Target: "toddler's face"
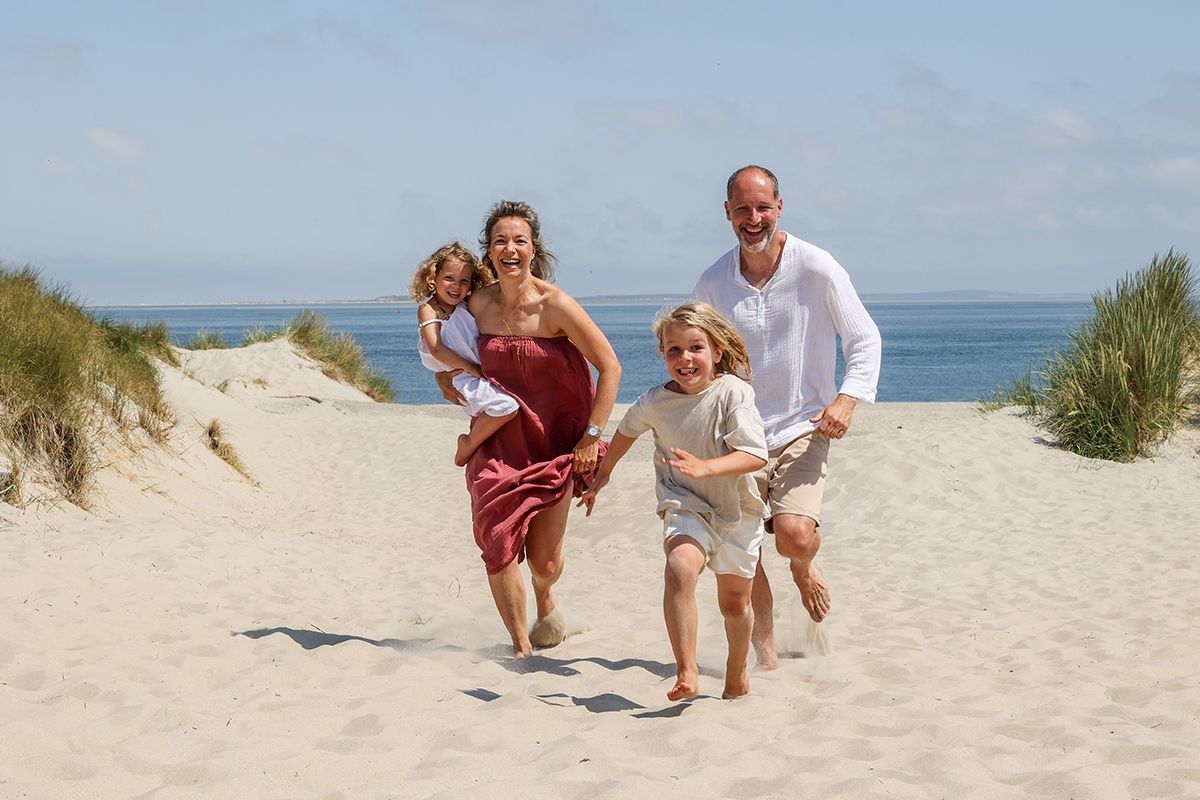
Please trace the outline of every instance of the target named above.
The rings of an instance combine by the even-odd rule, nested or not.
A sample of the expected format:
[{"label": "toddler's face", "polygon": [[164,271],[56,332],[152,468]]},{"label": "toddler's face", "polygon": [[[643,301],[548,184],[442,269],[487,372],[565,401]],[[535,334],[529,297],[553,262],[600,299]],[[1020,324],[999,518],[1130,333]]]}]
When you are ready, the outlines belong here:
[{"label": "toddler's face", "polygon": [[463,301],[470,292],[472,271],[470,266],[459,259],[447,259],[441,266],[434,282],[435,294],[442,303],[448,306],[454,306]]},{"label": "toddler's face", "polygon": [[724,354],[718,349],[714,348],[706,332],[699,328],[672,323],[663,328],[663,356],[668,373],[684,393],[695,394],[710,386],[715,379],[714,368]]}]

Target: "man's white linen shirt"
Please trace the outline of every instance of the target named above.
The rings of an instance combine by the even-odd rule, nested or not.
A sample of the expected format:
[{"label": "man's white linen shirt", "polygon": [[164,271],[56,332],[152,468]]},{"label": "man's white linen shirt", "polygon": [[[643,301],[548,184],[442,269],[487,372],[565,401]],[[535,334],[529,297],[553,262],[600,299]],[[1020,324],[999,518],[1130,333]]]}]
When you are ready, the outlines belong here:
[{"label": "man's white linen shirt", "polygon": [[774,450],[816,426],[808,421],[833,402],[839,391],[835,384],[837,337],[841,337],[846,369],[839,392],[864,401],[874,403],[881,361],[882,346],[879,331],[856,293],[845,269],[826,251],[787,233],[779,268],[760,290],[751,285],[741,273],[739,244],[704,271],[693,292],[694,298],[710,303],[730,319],[746,341],[757,405],[764,422],[768,447]]}]

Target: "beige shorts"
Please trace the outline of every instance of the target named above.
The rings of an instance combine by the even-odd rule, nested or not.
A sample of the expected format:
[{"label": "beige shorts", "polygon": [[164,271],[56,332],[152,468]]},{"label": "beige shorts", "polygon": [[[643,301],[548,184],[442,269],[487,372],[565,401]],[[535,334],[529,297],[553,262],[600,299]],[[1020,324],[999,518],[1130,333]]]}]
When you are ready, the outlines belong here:
[{"label": "beige shorts", "polygon": [[773,532],[770,518],[778,514],[794,514],[810,517],[819,527],[821,505],[827,471],[829,440],[825,435],[813,434],[769,451],[767,464],[755,476],[761,497],[768,506],[767,532]]},{"label": "beige shorts", "polygon": [[706,565],[716,574],[730,574],[750,579],[754,577],[759,557],[764,532],[762,520],[756,516],[744,514],[737,525],[714,525],[710,515],[682,509],[667,509],[664,513],[664,542],[675,536],[685,536],[697,542],[707,555]]}]

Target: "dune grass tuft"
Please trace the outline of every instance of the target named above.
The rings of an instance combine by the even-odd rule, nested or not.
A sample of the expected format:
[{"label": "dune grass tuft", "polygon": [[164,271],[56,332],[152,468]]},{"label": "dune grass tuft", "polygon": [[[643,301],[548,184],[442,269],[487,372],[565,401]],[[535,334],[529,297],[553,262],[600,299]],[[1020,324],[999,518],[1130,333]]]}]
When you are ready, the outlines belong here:
[{"label": "dune grass tuft", "polygon": [[252,483],[258,484],[249,473],[236,451],[228,439],[223,425],[218,419],[213,419],[205,426],[204,433],[206,443],[209,449],[236,471]]},{"label": "dune grass tuft", "polygon": [[38,271],[31,267],[13,270],[0,263],[0,404],[0,436],[33,465],[44,466],[65,498],[84,507],[95,467],[95,437],[106,417],[125,430],[133,424],[126,418],[131,406],[136,409],[137,424],[153,436],[162,436],[173,421],[160,390],[152,355],[172,359],[164,324],[137,326],[94,319],[63,287],[44,287]]},{"label": "dune grass tuft", "polygon": [[1194,300],[1198,281],[1185,254],[1169,251],[1163,256],[1156,255],[1145,268],[1122,279],[1114,290],[1104,290],[1093,295],[1095,311],[1070,337],[1069,348],[1048,358],[1041,370],[1032,371],[982,405],[986,410],[1013,404],[1042,420],[1064,448],[1084,456],[1115,461],[1131,461],[1165,440],[1185,419],[1189,405],[1197,401],[1197,369],[1200,364],[1200,313]]},{"label": "dune grass tuft", "polygon": [[184,345],[186,349],[193,350],[227,349],[228,345],[224,338],[223,334],[219,331],[200,329],[195,332],[190,340]]}]

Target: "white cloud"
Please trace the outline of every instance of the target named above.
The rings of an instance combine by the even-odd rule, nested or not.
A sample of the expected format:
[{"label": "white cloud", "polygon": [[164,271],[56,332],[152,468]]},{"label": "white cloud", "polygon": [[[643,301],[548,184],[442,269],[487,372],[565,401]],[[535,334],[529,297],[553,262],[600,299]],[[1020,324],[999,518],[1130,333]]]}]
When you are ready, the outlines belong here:
[{"label": "white cloud", "polygon": [[107,129],[96,126],[89,126],[86,131],[88,137],[99,152],[108,159],[119,161],[140,161],[147,155],[148,149],[146,145],[142,140]]},{"label": "white cloud", "polygon": [[1067,109],[1060,108],[1046,112],[1036,117],[1029,132],[1032,139],[1038,143],[1047,146],[1058,147],[1089,142],[1096,138],[1096,129],[1079,115]]},{"label": "white cloud", "polygon": [[1162,159],[1145,168],[1144,173],[1153,180],[1163,185],[1181,187],[1200,187],[1200,157],[1188,156]]},{"label": "white cloud", "polygon": [[42,167],[48,174],[59,176],[73,176],[77,174],[78,170],[76,164],[70,159],[62,155],[51,153],[45,153],[42,158]]}]

